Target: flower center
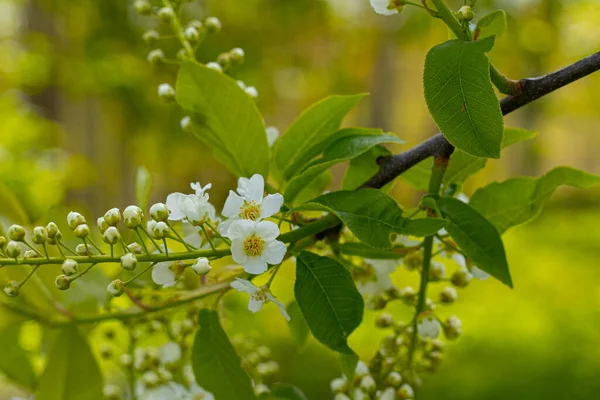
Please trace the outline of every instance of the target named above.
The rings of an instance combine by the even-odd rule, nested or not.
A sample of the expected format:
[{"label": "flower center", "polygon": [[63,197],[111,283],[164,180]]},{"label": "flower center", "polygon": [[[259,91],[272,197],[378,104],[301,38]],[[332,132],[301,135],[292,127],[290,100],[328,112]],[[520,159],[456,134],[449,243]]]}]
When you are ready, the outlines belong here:
[{"label": "flower center", "polygon": [[261,303],[265,304],[269,301],[268,300],[266,293],[262,290],[259,290],[250,297],[253,299],[253,300],[263,302]]},{"label": "flower center", "polygon": [[254,233],[245,239],[243,245],[244,250],[247,255],[253,257],[257,256],[261,254],[264,248],[264,240],[260,237]]},{"label": "flower center", "polygon": [[261,206],[254,201],[245,201],[240,211],[240,218],[255,221],[260,217],[261,213]]}]

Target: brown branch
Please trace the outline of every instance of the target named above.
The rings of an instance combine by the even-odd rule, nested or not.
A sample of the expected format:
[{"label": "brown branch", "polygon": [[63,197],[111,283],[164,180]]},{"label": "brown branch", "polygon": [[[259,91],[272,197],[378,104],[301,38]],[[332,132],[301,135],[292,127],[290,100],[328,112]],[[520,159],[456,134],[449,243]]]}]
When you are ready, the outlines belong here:
[{"label": "brown branch", "polygon": [[[580,79],[600,69],[600,51],[589,56],[566,67],[541,77],[521,79],[518,83],[521,87],[521,94],[503,98],[500,102],[502,113],[505,115],[526,105],[554,91]],[[447,154],[453,147],[440,132],[416,146],[404,152],[382,160],[379,171],[361,187],[381,188],[407,170],[429,157]]]}]

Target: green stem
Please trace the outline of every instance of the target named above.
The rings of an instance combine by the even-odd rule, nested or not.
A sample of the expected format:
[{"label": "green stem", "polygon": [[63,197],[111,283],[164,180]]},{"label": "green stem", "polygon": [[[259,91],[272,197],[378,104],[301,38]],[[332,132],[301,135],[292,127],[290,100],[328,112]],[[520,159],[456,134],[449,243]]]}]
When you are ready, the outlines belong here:
[{"label": "green stem", "polygon": [[458,38],[467,41],[469,40],[469,36],[463,29],[460,23],[452,11],[448,7],[443,0],[431,0],[432,4],[437,8],[438,15]]},{"label": "green stem", "polygon": [[148,267],[143,270],[128,280],[124,282],[124,286],[126,286],[137,279],[138,278],[156,265],[156,263],[151,263]]},{"label": "green stem", "polygon": [[[183,35],[183,31],[178,17],[175,15],[171,20],[172,29],[189,56],[193,57],[194,51],[192,47],[188,41],[187,41]],[[172,5],[169,0],[162,0],[163,6],[166,7],[171,7]]]},{"label": "green stem", "polygon": [[209,245],[213,251],[216,251],[216,248],[214,244],[208,234],[208,233],[204,227],[204,225],[201,225],[200,227],[204,234],[209,244]]},{"label": "green stem", "polygon": [[166,222],[170,229],[170,231],[174,233],[177,238],[176,240],[177,240],[185,246],[187,250],[192,250],[193,248],[187,243],[185,241],[180,235],[174,228],[171,223],[167,220]]},{"label": "green stem", "polygon": [[[228,245],[230,246],[231,245],[231,241],[227,238],[221,235],[217,228],[213,227],[210,223],[211,222],[206,221],[205,223],[212,231],[218,237]],[[207,240],[208,238],[208,233],[207,235]]]},{"label": "green stem", "polygon": [[150,240],[158,251],[160,253],[162,253],[162,250],[152,236],[148,233],[146,229],[142,227],[137,227],[142,230],[142,231]]},{"label": "green stem", "polygon": [[511,79],[502,74],[494,65],[490,64],[490,77],[492,82],[501,93],[509,95],[519,95],[522,91],[520,82]]},{"label": "green stem", "polygon": [[279,236],[278,240],[287,243],[294,242],[324,231],[328,229],[332,228],[340,224],[340,221],[335,215],[331,214],[327,216],[303,226],[297,229],[290,231]]},{"label": "green stem", "polygon": [[19,285],[21,287],[30,279],[40,266],[41,265],[37,265],[33,267],[33,268],[25,278]]},{"label": "green stem", "polygon": [[148,250],[148,249],[144,240],[139,231],[139,227],[138,226],[135,230],[141,242],[141,244],[145,251],[145,253],[149,255],[150,253]]},{"label": "green stem", "polygon": [[270,288],[271,285],[281,266],[281,263],[274,268],[274,269],[266,285],[267,288]]}]

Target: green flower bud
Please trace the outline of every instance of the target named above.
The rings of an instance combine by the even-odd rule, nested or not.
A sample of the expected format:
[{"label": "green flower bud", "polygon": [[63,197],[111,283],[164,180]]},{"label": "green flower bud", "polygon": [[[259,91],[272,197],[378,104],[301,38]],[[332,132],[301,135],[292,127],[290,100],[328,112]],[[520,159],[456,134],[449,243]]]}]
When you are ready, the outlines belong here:
[{"label": "green flower bud", "polygon": [[74,231],[75,236],[79,238],[85,238],[90,235],[90,230],[87,224],[81,224],[76,227]]},{"label": "green flower bud", "polygon": [[383,313],[376,317],[375,325],[379,328],[387,328],[391,326],[394,322],[393,316],[391,314],[387,313]]},{"label": "green flower bud", "polygon": [[6,250],[5,251],[7,256],[11,258],[18,258],[21,254],[21,248],[18,242],[12,240],[11,239],[6,246]]},{"label": "green flower bud", "polygon": [[68,215],[67,218],[68,226],[73,230],[78,226],[87,223],[85,219],[80,213],[71,211]]},{"label": "green flower bud", "polygon": [[404,265],[407,270],[412,271],[417,269],[420,268],[423,262],[423,255],[422,251],[416,251],[410,253],[404,257],[403,262]]},{"label": "green flower bud", "polygon": [[200,38],[200,34],[198,30],[194,27],[192,26],[187,26],[189,27],[185,28],[183,36],[187,40],[193,44],[197,43]]},{"label": "green flower bud", "polygon": [[24,257],[25,259],[29,259],[38,258],[39,256],[39,255],[36,251],[32,250],[27,250],[26,252],[25,250]]},{"label": "green flower bud", "polygon": [[444,333],[446,337],[450,340],[455,340],[461,335],[461,331],[462,323],[456,316],[449,316],[444,325]]},{"label": "green flower bud", "polygon": [[188,23],[187,27],[193,27],[197,30],[200,31],[204,28],[204,24],[201,21],[197,20],[192,20]]},{"label": "green flower bud", "polygon": [[375,295],[370,299],[370,303],[371,307],[375,310],[380,310],[385,308],[387,304],[386,300],[383,296],[379,295]]},{"label": "green flower bud", "polygon": [[202,257],[197,259],[196,260],[192,266],[192,269],[199,275],[206,275],[212,268],[209,263],[208,259],[206,257]]},{"label": "green flower bud", "polygon": [[12,280],[14,281],[9,281],[4,288],[4,293],[9,297],[15,297],[19,295],[20,291],[20,284],[16,281]]},{"label": "green flower bud", "polygon": [[103,393],[107,400],[121,400],[123,399],[123,395],[122,391],[120,387],[115,385],[105,385],[103,389]]},{"label": "green flower bud", "polygon": [[158,65],[165,61],[165,57],[164,52],[160,49],[154,49],[149,52],[147,56],[147,60],[153,65]]},{"label": "green flower bud", "polygon": [[263,360],[271,358],[272,354],[272,352],[270,348],[264,345],[260,346],[256,349],[256,352]]},{"label": "green flower bud", "polygon": [[138,14],[143,15],[150,15],[152,12],[152,7],[150,3],[146,0],[136,0],[134,3],[134,7],[138,13]]},{"label": "green flower bud", "polygon": [[457,13],[457,16],[460,21],[468,22],[472,20],[474,17],[474,13],[471,7],[469,6],[462,6]]},{"label": "green flower bud", "polygon": [[97,219],[97,223],[100,233],[103,234],[104,234],[110,225],[105,221],[104,217],[100,217]]},{"label": "green flower bud", "polygon": [[164,222],[160,221],[155,224],[153,224],[151,231],[153,238],[157,239],[161,239],[165,238],[169,236],[170,230],[169,226]]},{"label": "green flower bud", "polygon": [[143,247],[139,244],[136,242],[130,243],[127,247],[130,252],[134,254],[142,254],[143,252]]},{"label": "green flower bud", "polygon": [[180,125],[183,131],[188,132],[192,132],[193,124],[192,126],[192,121],[190,116],[185,116],[181,119],[180,124]]},{"label": "green flower bud", "polygon": [[160,38],[160,36],[158,32],[154,30],[147,30],[143,35],[143,39],[148,45],[152,45],[157,42]]},{"label": "green flower bud", "polygon": [[206,27],[208,32],[211,33],[216,33],[220,31],[222,27],[222,25],[219,19],[215,17],[209,17],[205,20],[204,24]]},{"label": "green flower bud", "polygon": [[466,270],[462,269],[457,271],[452,275],[451,280],[452,284],[458,287],[464,288],[464,287],[468,286],[469,283],[472,277],[471,274]]},{"label": "green flower bud", "polygon": [[75,260],[69,259],[65,259],[61,267],[63,274],[67,276],[71,276],[77,273],[78,265],[78,264]]},{"label": "green flower bud", "polygon": [[234,63],[239,64],[243,63],[243,62],[245,58],[245,53],[243,49],[239,48],[234,48],[229,52],[231,62]]},{"label": "green flower bud", "polygon": [[121,220],[120,210],[117,208],[112,208],[105,213],[104,218],[104,219],[109,226],[116,226]]},{"label": "green flower bud", "polygon": [[105,243],[112,245],[114,245],[119,242],[119,241],[121,237],[119,232],[117,228],[112,226],[111,225],[104,233],[102,238]]},{"label": "green flower bud", "polygon": [[348,384],[346,379],[340,378],[334,378],[330,383],[330,388],[332,392],[332,393],[336,394],[338,393],[342,393],[348,390]]},{"label": "green flower bud", "polygon": [[47,229],[41,226],[39,226],[34,228],[33,233],[32,241],[36,244],[42,244],[46,242],[48,238],[48,234]]},{"label": "green flower bud", "polygon": [[406,400],[415,398],[414,397],[414,392],[411,386],[405,383],[400,387],[396,393],[397,398],[401,400]]},{"label": "green flower bud", "polygon": [[92,250],[90,246],[85,244],[78,244],[75,251],[77,255],[84,256],[88,256],[92,254]]},{"label": "green flower bud", "polygon": [[432,347],[432,350],[440,352],[444,350],[445,346],[444,342],[442,340],[438,339],[434,339],[431,343]]},{"label": "green flower bud", "polygon": [[142,379],[145,385],[150,388],[154,387],[158,385],[160,381],[160,377],[153,371],[148,371],[143,374]]},{"label": "green flower bud", "polygon": [[163,83],[158,86],[158,88],[157,92],[160,99],[168,103],[171,103],[175,101],[175,94],[176,96],[175,90],[170,84],[166,83]]},{"label": "green flower bud", "polygon": [[118,297],[122,295],[124,293],[125,287],[124,283],[121,280],[117,279],[113,281],[108,285],[107,290],[110,295],[114,297]]},{"label": "green flower bud", "polygon": [[60,290],[66,290],[70,288],[70,284],[71,282],[68,276],[64,275],[58,275],[55,281],[55,286]]},{"label": "green flower bud", "polygon": [[432,261],[430,265],[429,276],[430,281],[432,282],[436,282],[442,279],[444,279],[446,273],[445,268],[443,264],[438,262]]},{"label": "green flower bud", "polygon": [[444,288],[440,294],[440,301],[444,303],[449,304],[453,303],[456,299],[457,297],[457,293],[455,288],[449,286]]},{"label": "green flower bud", "polygon": [[150,217],[156,221],[167,221],[169,216],[169,211],[167,207],[164,203],[156,203],[150,207]]},{"label": "green flower bud", "polygon": [[206,67],[214,70],[219,72],[223,72],[223,68],[220,63],[214,62],[210,62],[206,64]]},{"label": "green flower bud", "polygon": [[131,271],[135,270],[135,269],[137,265],[137,258],[131,253],[127,253],[121,257],[121,264],[122,268],[126,270]]},{"label": "green flower bud", "polygon": [[223,54],[219,54],[217,58],[217,62],[223,69],[227,69],[231,64],[231,58],[230,53],[221,53]]},{"label": "green flower bud", "polygon": [[386,376],[385,381],[386,384],[396,388],[402,383],[402,378],[401,374],[395,371],[392,371]]},{"label": "green flower bud", "polygon": [[363,377],[360,383],[360,389],[365,393],[372,395],[376,392],[377,388],[377,385],[374,379],[369,375],[365,375],[367,376]]},{"label": "green flower bud", "polygon": [[123,215],[125,226],[131,229],[134,229],[140,226],[143,216],[143,212],[138,206],[132,205],[125,208]]},{"label": "green flower bud", "polygon": [[24,240],[26,234],[25,230],[22,226],[18,225],[11,225],[8,230],[8,235],[10,239],[14,241],[21,242]]},{"label": "green flower bud", "polygon": [[48,235],[49,238],[55,238],[60,232],[58,226],[53,222],[49,222],[46,227],[46,228]]},{"label": "green flower bud", "polygon": [[133,361],[132,357],[130,354],[124,353],[119,358],[119,363],[123,366],[127,367],[131,365]]},{"label": "green flower bud", "polygon": [[255,394],[260,398],[263,398],[266,394],[270,393],[270,390],[268,386],[264,384],[260,383],[260,384],[255,385],[254,390]]},{"label": "green flower bud", "polygon": [[195,323],[192,319],[186,318],[181,323],[181,333],[184,335],[188,335],[194,332],[195,330]]},{"label": "green flower bud", "polygon": [[174,19],[175,15],[175,13],[172,7],[163,7],[158,10],[157,15],[160,21],[164,23],[168,23]]},{"label": "green flower bud", "polygon": [[7,245],[7,241],[6,237],[2,236],[0,236],[0,249],[2,249],[3,250],[6,246]]}]

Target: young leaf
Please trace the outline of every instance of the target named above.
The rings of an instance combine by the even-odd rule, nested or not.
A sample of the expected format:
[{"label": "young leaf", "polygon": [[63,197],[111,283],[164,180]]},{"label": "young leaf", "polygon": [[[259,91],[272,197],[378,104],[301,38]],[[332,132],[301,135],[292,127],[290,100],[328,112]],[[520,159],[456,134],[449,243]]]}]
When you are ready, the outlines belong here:
[{"label": "young leaf", "polygon": [[349,160],[366,152],[370,149],[381,144],[388,143],[404,143],[401,139],[389,134],[376,135],[370,133],[363,135],[356,135],[344,137],[331,144],[323,153],[323,157],[317,160],[303,172],[292,179],[284,192],[284,197],[287,202],[291,204],[300,191],[313,180],[322,173],[334,165],[344,161]]},{"label": "young leaf", "polygon": [[182,65],[177,79],[176,92],[177,101],[184,109],[193,112],[193,132],[202,140],[209,145],[217,158],[235,175],[248,177],[256,173],[267,176],[269,159],[269,149],[266,136],[266,129],[261,116],[253,99],[232,79],[224,74],[196,63],[187,62]]},{"label": "young leaf", "polygon": [[290,321],[288,323],[292,336],[297,345],[300,347],[304,346],[310,332],[309,328],[304,318],[296,301],[292,301],[288,306],[287,311],[290,317]]},{"label": "young leaf", "polygon": [[444,218],[449,221],[446,230],[465,254],[469,258],[481,269],[493,276],[503,283],[512,288],[512,280],[510,274],[503,244],[498,232],[491,223],[475,210],[468,205],[454,198],[443,197],[438,199],[437,205]]},{"label": "young leaf", "polygon": [[103,398],[103,387],[102,374],[88,344],[83,336],[75,326],[67,326],[59,331],[52,349],[44,372],[40,379],[36,394],[36,400],[95,400]]},{"label": "young leaf", "polygon": [[498,37],[502,35],[506,29],[507,22],[506,21],[506,14],[504,10],[497,10],[483,17],[478,21],[475,29],[474,36],[477,40],[482,39],[488,37],[494,36]]},{"label": "young leaf", "polygon": [[220,324],[219,317],[216,311],[205,309],[199,311],[199,328],[194,341],[191,358],[193,370],[197,383],[206,390],[212,393],[216,399],[236,399],[243,400],[256,398],[250,379],[242,367],[240,359]]},{"label": "young leaf", "polygon": [[293,176],[296,170],[302,168],[302,162],[297,161],[303,157],[304,153],[314,145],[325,140],[336,132],[345,116],[366,94],[359,94],[346,96],[340,95],[336,95],[328,97],[314,104],[304,111],[279,140],[275,152],[275,162],[278,169],[283,170],[290,166],[295,166],[286,172],[286,176]]},{"label": "young leaf", "polygon": [[316,198],[296,208],[296,210],[323,210],[332,212],[339,217],[359,240],[368,245],[376,248],[387,249],[392,247],[391,234],[395,233],[422,236],[431,234],[444,227],[446,222],[441,220],[437,222],[414,220],[408,220],[402,216],[403,211],[392,197],[378,190],[372,189],[362,189],[357,191],[342,191],[332,192]]},{"label": "young leaf", "polygon": [[531,177],[519,177],[510,179],[500,183],[494,182],[476,191],[470,201],[471,206],[488,219],[497,229],[501,233],[514,226],[528,222],[538,215],[546,202],[560,185],[568,185],[580,188],[589,188],[600,184],[600,176],[594,175],[568,167],[557,167],[538,179]]},{"label": "young leaf", "polygon": [[348,270],[334,259],[322,256],[303,250],[297,258],[296,279],[294,292],[297,303],[314,337],[329,348],[344,354],[354,354],[353,350],[347,345],[347,337],[361,324],[364,308],[364,301],[357,289]]},{"label": "young leaf", "polygon": [[426,58],[424,74],[425,99],[430,112],[441,131],[450,143],[456,147],[474,156],[499,158],[503,134],[503,116],[489,76],[489,61],[485,53],[492,49],[495,39],[491,37],[475,42],[467,42],[459,40],[448,41],[431,49]]},{"label": "young leaf", "polygon": [[33,390],[36,385],[36,376],[33,370],[31,362],[27,355],[26,351],[20,346],[19,339],[21,328],[20,324],[12,324],[3,328],[0,332],[0,342],[2,345],[2,356],[0,356],[0,371],[11,380],[24,387]]}]

